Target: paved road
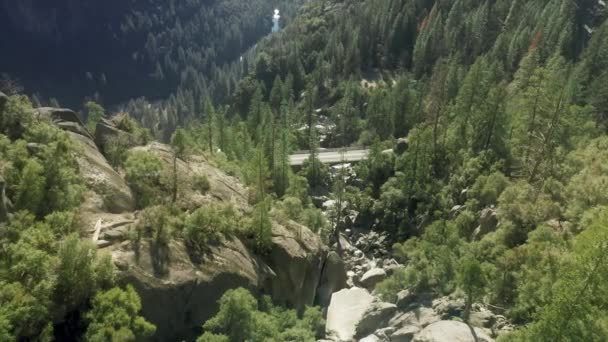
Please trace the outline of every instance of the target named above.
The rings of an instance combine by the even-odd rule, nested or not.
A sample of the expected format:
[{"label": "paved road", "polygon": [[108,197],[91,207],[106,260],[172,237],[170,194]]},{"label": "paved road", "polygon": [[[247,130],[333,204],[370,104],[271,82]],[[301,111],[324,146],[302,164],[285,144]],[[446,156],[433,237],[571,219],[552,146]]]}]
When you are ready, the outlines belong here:
[{"label": "paved road", "polygon": [[[338,151],[326,151],[320,150],[318,157],[321,162],[325,164],[334,164],[342,162],[342,152]],[[366,158],[370,150],[361,149],[359,150],[349,150],[344,153],[344,162],[353,162],[362,160]],[[305,153],[301,152],[290,156],[290,165],[295,166],[299,166],[303,164],[305,160],[309,158],[309,153]]]}]

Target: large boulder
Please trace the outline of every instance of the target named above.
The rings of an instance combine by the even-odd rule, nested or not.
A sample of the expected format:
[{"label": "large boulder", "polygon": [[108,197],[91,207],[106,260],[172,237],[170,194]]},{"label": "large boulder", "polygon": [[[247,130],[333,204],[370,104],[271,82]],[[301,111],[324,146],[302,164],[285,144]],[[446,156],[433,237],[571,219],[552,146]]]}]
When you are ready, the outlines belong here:
[{"label": "large boulder", "polygon": [[275,302],[302,310],[307,306],[313,305],[322,270],[326,255],[319,237],[307,228],[291,222],[289,228],[274,222],[272,234],[273,249],[270,254],[265,260],[275,273],[274,277],[269,278],[270,282],[266,283],[265,289],[272,297]]},{"label": "large boulder", "polygon": [[414,326],[419,328],[423,328],[441,319],[434,310],[428,307],[422,306],[402,313],[399,313],[392,318],[389,322],[389,326],[399,329],[406,326]]},{"label": "large boulder", "polygon": [[107,142],[111,140],[116,139],[120,136],[124,136],[128,139],[125,140],[132,146],[136,146],[134,136],[130,133],[122,130],[116,127],[113,122],[107,119],[103,118],[97,123],[95,130],[95,136],[94,140],[97,146],[99,146],[103,151]]},{"label": "large boulder", "polygon": [[416,334],[421,330],[419,327],[412,325],[407,325],[397,330],[390,335],[390,341],[393,342],[408,342],[412,341],[415,335]]},{"label": "large boulder", "polygon": [[77,145],[79,152],[77,156],[81,174],[87,187],[91,190],[87,196],[82,208],[88,212],[102,212],[115,213],[130,212],[135,210],[135,200],[130,188],[121,175],[112,168],[92,140],[82,135],[70,132],[71,138]]},{"label": "large boulder", "polygon": [[344,262],[340,256],[335,252],[333,251],[328,253],[321,275],[319,286],[317,290],[317,295],[316,304],[326,307],[330,304],[332,294],[347,287],[347,276]]},{"label": "large boulder", "polygon": [[416,293],[415,292],[408,289],[406,289],[397,293],[397,299],[396,304],[399,309],[406,309],[416,301],[417,297]]},{"label": "large boulder", "polygon": [[360,288],[354,287],[349,289],[345,289],[335,293],[332,296],[330,305],[327,312],[326,333],[329,338],[335,341],[351,341],[368,336],[369,338],[376,331],[387,326],[390,319],[394,314],[397,308],[394,304],[382,302],[372,295],[367,290]]},{"label": "large boulder", "polygon": [[70,109],[62,108],[44,107],[35,109],[38,117],[50,119],[53,123],[63,130],[72,132],[83,136],[87,138],[92,140],[92,136],[90,134],[86,129],[84,124],[80,118],[75,112]]},{"label": "large boulder", "polygon": [[326,323],[326,332],[327,336],[336,341],[350,341],[354,340],[357,330],[357,326],[374,302],[375,298],[366,290],[361,288],[354,287],[349,289],[344,289],[333,294],[331,298],[331,302],[328,308]]},{"label": "large boulder", "polygon": [[201,260],[192,260],[185,245],[179,241],[173,241],[164,246],[144,241],[139,243],[128,241],[111,246],[109,250],[119,270],[119,278],[122,282],[134,284],[142,299],[142,315],[157,326],[156,341],[170,341],[193,340],[200,332],[200,326],[217,312],[218,308],[217,302],[226,290],[241,287],[247,288],[255,294],[264,294],[271,295],[275,301],[301,310],[307,305],[312,305],[324,256],[320,248],[321,244],[318,237],[304,226],[300,232],[274,223],[273,228],[273,251],[270,256],[263,258],[254,254],[237,238],[226,240],[212,246]]},{"label": "large boulder", "polygon": [[364,273],[360,280],[361,284],[370,291],[374,289],[376,285],[387,277],[386,271],[380,268],[374,268]]},{"label": "large boulder", "polygon": [[212,246],[205,260],[200,264],[193,263],[189,256],[187,249],[182,243],[172,242],[165,246],[157,246],[151,242],[128,242],[110,247],[114,262],[119,270],[119,282],[132,284],[137,290],[142,300],[142,315],[157,327],[155,341],[171,341],[194,340],[199,333],[200,326],[218,311],[218,300],[226,290],[241,287],[258,293],[266,279],[273,275],[271,270],[245,247],[239,240],[225,242],[217,246]]},{"label": "large boulder", "polygon": [[397,309],[396,305],[388,303],[382,302],[375,300],[368,308],[364,314],[363,317],[358,323],[356,327],[356,337],[360,337],[365,336],[379,329],[387,327],[389,321],[396,311]]},{"label": "large boulder", "polygon": [[432,306],[436,313],[440,315],[444,319],[448,319],[452,317],[460,317],[463,313],[465,309],[465,303],[464,299],[450,296],[446,296],[433,300]]},{"label": "large boulder", "polygon": [[494,340],[481,330],[470,326],[462,322],[456,321],[439,321],[428,326],[415,336],[413,341],[420,342],[492,342]]}]

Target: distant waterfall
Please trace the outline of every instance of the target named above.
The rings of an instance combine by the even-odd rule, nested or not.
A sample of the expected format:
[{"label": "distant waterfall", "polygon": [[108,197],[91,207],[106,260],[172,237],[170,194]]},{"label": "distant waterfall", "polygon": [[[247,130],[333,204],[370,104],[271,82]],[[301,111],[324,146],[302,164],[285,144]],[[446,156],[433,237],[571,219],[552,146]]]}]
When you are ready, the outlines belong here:
[{"label": "distant waterfall", "polygon": [[276,10],[275,8],[273,18],[273,22],[272,33],[278,32],[280,29],[280,12],[277,8]]}]

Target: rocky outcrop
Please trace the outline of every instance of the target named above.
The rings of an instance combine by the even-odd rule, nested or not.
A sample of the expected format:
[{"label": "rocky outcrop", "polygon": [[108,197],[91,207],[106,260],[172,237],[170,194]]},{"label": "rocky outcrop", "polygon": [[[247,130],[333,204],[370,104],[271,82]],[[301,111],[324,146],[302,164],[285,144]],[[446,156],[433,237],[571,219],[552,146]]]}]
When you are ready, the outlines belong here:
[{"label": "rocky outcrop", "polygon": [[361,277],[360,281],[363,286],[368,290],[372,291],[376,285],[387,277],[387,274],[385,270],[381,268],[373,268],[368,271]]},{"label": "rocky outcrop", "polygon": [[100,147],[103,151],[107,142],[111,140],[116,139],[120,136],[125,136],[127,142],[132,142],[131,146],[137,145],[134,143],[135,139],[131,133],[122,130],[116,127],[113,122],[107,119],[103,118],[97,123],[95,130],[95,136],[94,140],[96,145]]},{"label": "rocky outcrop", "polygon": [[331,302],[327,312],[326,325],[326,334],[329,339],[336,341],[353,341],[356,335],[359,322],[363,319],[366,312],[373,304],[375,299],[367,290],[360,288],[351,288],[338,291],[332,295]]},{"label": "rocky outcrop", "polygon": [[[49,120],[62,129],[67,131],[76,146],[77,156],[81,175],[89,191],[85,197],[86,199],[81,208],[81,212],[87,217],[92,213],[108,212],[113,214],[134,211],[135,203],[131,190],[121,175],[113,169],[94,143],[93,139],[76,113],[70,109],[43,107],[35,110],[39,118]],[[36,148],[35,145],[28,148]]]},{"label": "rocky outcrop", "polygon": [[324,256],[319,239],[308,228],[302,227],[302,236],[288,228],[275,224],[273,228],[273,251],[270,256],[262,258],[254,254],[239,239],[225,240],[212,247],[201,261],[196,263],[191,260],[184,244],[178,241],[174,241],[165,246],[160,246],[148,241],[137,242],[127,241],[111,246],[109,250],[120,271],[120,281],[135,285],[142,299],[144,317],[157,326],[156,340],[163,341],[193,340],[198,335],[200,326],[217,312],[218,306],[217,301],[226,290],[239,287],[247,288],[254,293],[271,295],[275,301],[301,309],[306,305],[312,305]]},{"label": "rocky outcrop", "polygon": [[368,308],[364,314],[363,317],[358,323],[356,327],[356,337],[360,337],[365,336],[381,329],[386,328],[390,319],[397,310],[396,305],[390,303],[382,302],[376,299]]},{"label": "rocky outcrop", "polygon": [[[81,174],[88,190],[80,210],[85,235],[91,236],[102,253],[109,253],[118,267],[118,282],[132,284],[141,295],[143,316],[157,326],[156,341],[194,340],[200,333],[200,326],[217,312],[219,299],[226,290],[239,287],[250,289],[254,293],[271,295],[276,302],[300,309],[314,302],[327,252],[316,234],[294,222],[273,223],[271,252],[263,257],[253,254],[244,242],[235,237],[210,246],[208,252],[199,260],[193,261],[183,241],[174,239],[167,243],[157,244],[153,240],[137,239],[133,229],[138,220],[132,193],[123,177],[109,165],[75,113],[69,110],[41,107],[37,112],[40,117],[45,117],[67,131],[75,145]],[[180,174],[194,175],[201,174],[208,178],[211,188],[204,194],[187,186],[181,191],[178,205],[188,211],[216,202],[231,203],[240,213],[249,210],[247,189],[237,180],[225,174],[201,156],[192,156],[187,163],[180,160],[178,166]],[[173,155],[170,147],[157,143],[134,148],[154,153],[166,163],[172,163]],[[101,128],[97,137],[112,136]],[[331,292],[341,281],[334,281],[335,285],[326,291]]]},{"label": "rocky outcrop", "polygon": [[300,309],[313,305],[322,270],[326,255],[322,248],[322,244],[318,236],[305,227],[292,223],[290,228],[274,223],[272,235],[273,248],[269,256],[264,259],[275,273],[269,280],[264,288],[267,293],[271,295],[275,302]]},{"label": "rocky outcrop", "polygon": [[347,287],[347,275],[345,269],[345,265],[341,257],[335,252],[333,251],[328,253],[322,273],[319,285],[317,291],[317,295],[316,304],[325,307],[329,306],[332,294]]},{"label": "rocky outcrop", "polygon": [[117,213],[130,212],[135,209],[135,201],[130,188],[122,176],[111,167],[106,159],[97,148],[91,139],[81,135],[70,132],[72,139],[77,145],[77,147],[80,152],[77,157],[79,164],[81,174],[87,186],[90,190],[83,205],[83,209],[88,212],[100,212]]},{"label": "rocky outcrop", "polygon": [[326,333],[328,339],[335,341],[352,341],[357,339],[366,338],[372,340],[371,334],[378,330],[386,327],[390,319],[396,310],[396,305],[383,302],[379,300],[364,289],[355,287],[342,290],[333,294],[327,314]]},{"label": "rocky outcrop", "polygon": [[120,271],[120,282],[134,284],[142,300],[142,310],[143,316],[157,326],[156,340],[161,341],[193,340],[197,334],[197,329],[218,310],[217,301],[225,291],[232,288],[242,287],[258,292],[267,277],[273,276],[273,272],[247,249],[239,240],[226,241],[220,245],[211,247],[208,257],[199,266],[190,260],[186,247],[182,243],[172,242],[166,246],[157,246],[150,242],[134,243],[128,241],[113,247],[111,252],[115,263]]},{"label": "rocky outcrop", "polygon": [[73,111],[69,109],[63,108],[42,107],[36,109],[37,117],[50,119],[53,123],[63,130],[72,132],[83,136],[91,140],[92,140],[92,137],[85,127],[79,116]]},{"label": "rocky outcrop", "polygon": [[418,342],[490,342],[494,340],[482,331],[480,329],[474,328],[462,322],[454,321],[440,321],[429,325],[416,335],[413,341]]}]

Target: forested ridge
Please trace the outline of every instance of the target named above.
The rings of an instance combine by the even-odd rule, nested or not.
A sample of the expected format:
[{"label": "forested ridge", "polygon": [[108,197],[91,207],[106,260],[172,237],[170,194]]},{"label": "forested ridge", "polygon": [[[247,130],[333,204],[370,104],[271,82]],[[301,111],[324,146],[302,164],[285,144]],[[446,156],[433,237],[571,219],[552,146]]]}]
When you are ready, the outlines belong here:
[{"label": "forested ridge", "polygon": [[235,0],[163,1],[151,0],[98,2],[94,1],[73,1],[65,0],[48,4],[29,1],[20,2],[4,1],[0,4],[0,24],[7,37],[0,42],[0,49],[11,52],[2,55],[0,69],[3,79],[16,79],[28,93],[37,95],[37,99],[46,105],[53,99],[67,106],[80,108],[85,98],[94,99],[111,108],[135,98],[144,97],[151,101],[162,100],[172,94],[186,92],[188,97],[201,97],[203,90],[220,98],[230,92],[238,76],[238,70],[228,64],[236,61],[262,37],[270,33],[272,11],[278,7],[282,9],[284,22],[294,13],[300,1],[247,1]]},{"label": "forested ridge", "polygon": [[[130,187],[142,217],[130,238],[135,246],[146,242],[169,249],[173,240],[183,242],[193,263],[200,262],[218,240],[240,238],[261,258],[272,251],[272,226],[277,222],[289,226],[293,221],[308,227],[337,252],[342,254],[340,234],[353,231],[386,233],[392,244],[392,256],[404,266],[376,285],[375,292],[387,302],[395,302],[401,290],[434,298],[451,295],[465,299],[466,307],[459,319],[468,322],[474,304],[483,305],[504,316],[516,329],[497,337],[499,341],[604,341],[608,339],[608,262],[608,196],[605,191],[608,174],[608,10],[604,1],[590,0],[314,0],[306,2],[283,30],[257,41],[271,26],[262,20],[278,4],[260,0],[258,5],[236,1],[214,2],[207,8],[197,1],[158,4],[149,0],[145,12],[132,11],[114,27],[135,42],[131,61],[115,64],[147,78],[140,84],[125,83],[114,91],[131,88],[118,101],[144,96],[121,106],[116,117],[95,102],[87,102],[83,111],[90,134],[110,124],[122,131],[99,145],[102,152]],[[153,335],[155,328],[138,315],[142,306],[132,287],[115,287],[111,263],[78,238],[77,206],[85,192],[67,135],[34,115],[30,101],[16,94],[0,103],[0,153],[10,208],[1,210],[0,289],[21,296],[0,296],[0,338],[48,336],[77,332],[86,340],[139,339]],[[202,325],[200,341],[312,341],[323,336],[320,309],[288,310],[240,289],[228,291],[219,302],[219,312]],[[247,211],[235,208],[233,202],[190,208],[185,188],[206,195],[211,187],[207,175],[180,173],[180,162],[190,163],[196,155],[248,185]],[[369,158],[353,166],[355,176],[346,176],[346,167],[331,170],[318,160],[319,148],[354,146],[369,146]],[[149,150],[132,147],[150,143],[153,135],[169,142],[172,159],[167,163]],[[310,150],[310,158],[299,170],[289,167],[289,154],[296,150]],[[112,303],[128,317],[117,324],[102,313]],[[74,312],[65,325],[53,326],[51,316]],[[223,33],[202,45],[196,44],[221,28]],[[75,268],[82,271],[73,279],[66,275]],[[322,199],[334,200],[324,213]],[[296,3],[290,3],[288,13],[295,13]],[[346,214],[356,212],[358,218],[352,221]]]},{"label": "forested ridge", "polygon": [[[518,332],[502,337],[506,340],[602,340],[606,338],[605,304],[600,298],[608,270],[604,269],[607,200],[602,191],[606,121],[608,41],[605,3],[596,1],[368,1],[317,1],[307,4],[302,12],[280,35],[267,38],[259,47],[254,67],[237,88],[229,112],[249,123],[251,137],[265,152],[274,180],[273,189],[283,202],[292,204],[291,194],[283,195],[280,161],[285,158],[280,149],[269,147],[283,144],[284,121],[292,120],[288,127],[324,127],[296,131],[289,141],[292,148],[315,150],[322,134],[324,146],[373,145],[369,160],[356,167],[363,183],[343,184],[339,177],[330,185],[318,163],[310,162],[303,171],[313,195],[319,187],[332,187],[334,198],[368,218],[374,230],[389,232],[395,242],[394,253],[407,267],[378,285],[377,290],[390,300],[403,288],[439,294],[464,293],[468,301],[484,301],[522,327]],[[407,152],[394,155],[380,152],[401,137],[407,137]],[[341,212],[329,216],[334,228],[340,230]]]}]

